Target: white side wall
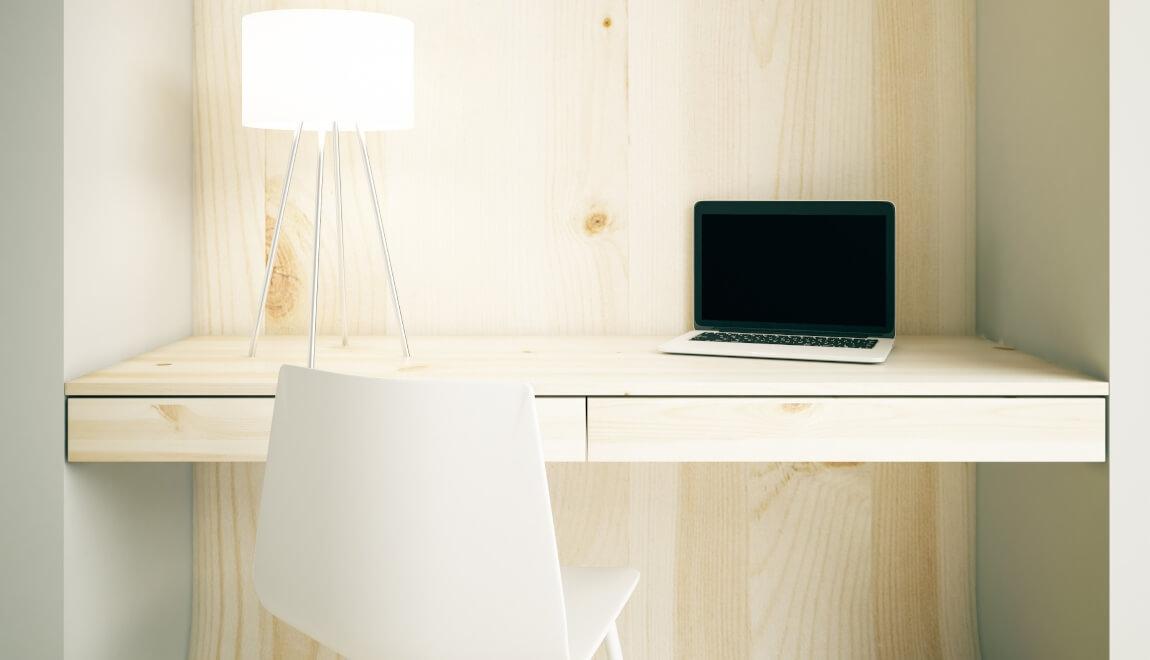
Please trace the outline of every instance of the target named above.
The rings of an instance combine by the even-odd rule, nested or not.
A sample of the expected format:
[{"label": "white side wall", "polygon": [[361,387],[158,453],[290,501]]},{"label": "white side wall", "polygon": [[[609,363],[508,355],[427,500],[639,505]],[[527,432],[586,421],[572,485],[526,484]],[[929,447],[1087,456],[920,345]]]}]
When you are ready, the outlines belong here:
[{"label": "white side wall", "polygon": [[[190,0],[64,0],[64,153],[63,240],[64,264],[64,376],[72,377],[191,334],[191,126],[192,4]],[[191,473],[189,465],[85,465],[68,465],[64,487],[64,657],[87,660],[161,660],[186,658],[191,606]]]},{"label": "white side wall", "polygon": [[62,370],[62,152],[60,127],[62,107],[62,18],[60,1],[4,3],[0,27],[0,314],[0,658],[57,658],[61,657],[64,437]]},{"label": "white side wall", "polygon": [[[977,7],[977,315],[979,332],[1045,358],[1106,378],[1109,369],[1108,238],[1107,0],[1077,0],[1051,3],[1044,0],[980,0]],[[1039,658],[1050,660],[1107,657],[1108,478],[1106,465],[984,464],[978,467],[977,541],[979,628],[985,660]]]},{"label": "white side wall", "polygon": [[64,187],[65,365],[69,378],[113,363],[191,334],[191,112],[192,0],[64,0]]},{"label": "white side wall", "polygon": [[1147,505],[1150,495],[1145,467],[1150,464],[1150,342],[1146,342],[1150,318],[1150,213],[1147,209],[1147,192],[1150,187],[1150,4],[1144,0],[1112,0],[1111,5],[1110,133],[1111,274],[1110,305],[1111,349],[1110,451],[1111,465],[1111,627],[1112,657],[1116,660],[1143,658],[1147,652],[1148,595],[1150,590],[1150,512]]}]

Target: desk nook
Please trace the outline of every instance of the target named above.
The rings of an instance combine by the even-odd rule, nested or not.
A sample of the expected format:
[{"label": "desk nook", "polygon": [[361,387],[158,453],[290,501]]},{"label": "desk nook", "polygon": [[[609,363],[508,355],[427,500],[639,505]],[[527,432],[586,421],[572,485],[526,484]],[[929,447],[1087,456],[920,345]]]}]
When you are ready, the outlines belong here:
[{"label": "desk nook", "polygon": [[[1080,99],[1105,98],[1106,46],[1082,37],[1094,16],[1050,6],[1067,33],[1055,39],[1026,11],[973,0],[749,1],[325,2],[323,6],[399,16],[381,21],[403,50],[387,69],[349,62],[322,68],[268,54],[342,53],[339,39],[321,53],[271,30],[253,40],[251,14],[293,3],[192,0],[190,9],[139,23],[122,7],[72,15],[102,46],[67,50],[76,81],[141,70],[130,62],[164,63],[187,80],[134,73],[150,86],[115,102],[139,126],[178,125],[183,133],[69,129],[68,155],[103,134],[141,139],[93,146],[84,186],[67,187],[70,361],[62,388],[65,469],[117,487],[130,475],[162,475],[105,502],[168,502],[150,518],[105,512],[119,535],[74,535],[75,544],[142,567],[156,562],[156,519],[175,521],[192,568],[170,600],[192,606],[172,627],[191,660],[334,660],[338,654],[262,608],[253,571],[264,474],[280,370],[285,364],[377,378],[524,382],[534,393],[559,557],[566,566],[636,568],[642,577],[616,622],[627,660],[790,658],[924,658],[958,660],[1010,656],[1002,638],[1039,634],[1008,615],[1017,591],[1041,609],[1047,589],[1096,593],[1106,585],[1076,571],[1019,572],[1020,555],[995,552],[1006,543],[1070,551],[1064,540],[1106,510],[1088,495],[1054,511],[1007,471],[1047,463],[1075,466],[1083,473],[1055,484],[1074,494],[1108,462],[1107,226],[1104,152],[1047,126],[1105,126],[1105,113],[1023,85],[1058,69]],[[697,229],[693,209],[701,199],[734,205],[752,201],[883,205],[882,280],[894,349],[877,364],[669,354],[658,348],[696,327]],[[390,84],[391,96],[359,99],[396,113],[374,124],[276,114],[304,74],[332,86],[361,74]],[[1040,636],[1060,634],[1105,613],[1046,607]],[[142,621],[143,596],[123,599],[129,614],[104,613],[88,599],[82,617]],[[1018,29],[1052,40],[1034,63],[1014,51]],[[191,43],[144,39],[161,20]],[[760,244],[730,240],[753,273]],[[1090,544],[1076,564],[1104,567],[1106,552]],[[773,273],[764,293],[813,274]],[[1067,649],[1092,636],[1065,633]],[[95,237],[123,236],[115,250]],[[1033,529],[1010,521],[1058,521]],[[808,226],[803,250],[819,248]]]}]

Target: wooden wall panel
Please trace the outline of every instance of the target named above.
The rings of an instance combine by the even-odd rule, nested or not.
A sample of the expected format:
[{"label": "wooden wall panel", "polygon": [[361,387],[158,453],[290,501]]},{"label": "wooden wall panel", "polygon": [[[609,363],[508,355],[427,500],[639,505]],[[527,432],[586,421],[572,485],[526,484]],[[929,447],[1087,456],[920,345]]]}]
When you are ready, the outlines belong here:
[{"label": "wooden wall panel", "polygon": [[875,194],[897,202],[897,235],[901,244],[896,269],[900,331],[916,334],[961,334],[973,332],[974,292],[974,235],[973,138],[974,132],[973,5],[964,2],[904,0],[875,0],[873,37],[875,126],[873,152],[881,165],[876,169]]},{"label": "wooden wall panel", "polygon": [[756,501],[748,538],[752,566],[749,599],[754,647],[762,653],[748,657],[797,658],[872,657],[876,651],[872,596],[876,578],[872,564],[872,497],[873,465],[825,464],[765,464],[749,466],[749,490]]},{"label": "wooden wall panel", "polygon": [[[417,25],[415,129],[369,136],[410,331],[415,334],[565,333],[569,334],[676,333],[690,324],[690,206],[698,199],[890,198],[898,205],[899,330],[921,334],[970,332],[973,328],[973,0],[869,0],[849,4],[797,0],[582,0],[578,2],[495,0],[483,3],[401,0],[328,0],[320,5],[387,11],[411,17]],[[244,333],[250,328],[262,272],[261,236],[270,241],[291,135],[243,128],[239,123],[239,15],[256,9],[317,5],[303,0],[196,0],[196,329],[210,334]],[[347,135],[341,141],[344,170],[351,332],[391,333],[394,323],[356,142]],[[269,332],[301,333],[309,310],[315,139],[303,140],[269,305]],[[334,205],[326,204],[321,283],[321,331],[338,331]]]},{"label": "wooden wall panel", "polygon": [[193,322],[195,334],[234,334],[250,327],[258,298],[263,268],[263,208],[265,165],[264,156],[265,132],[243,129],[240,124],[241,79],[239,66],[240,16],[265,8],[262,1],[194,1],[193,68]]},{"label": "wooden wall panel", "polygon": [[[974,467],[968,464],[553,464],[548,467],[561,561],[574,565],[632,565],[642,572],[640,586],[619,622],[626,655],[633,660],[777,658],[975,658],[978,654],[972,590],[973,550],[967,534],[956,544],[951,530],[968,530],[973,521]],[[280,660],[331,658],[335,655],[263,611],[255,595],[251,570],[262,465],[203,464],[196,467],[196,616],[192,633],[192,659],[273,658]]]},{"label": "wooden wall panel", "polygon": [[[233,334],[249,332],[291,136],[242,128],[239,123],[239,15],[258,9],[316,5],[385,11],[412,17],[417,28],[416,129],[369,137],[410,332],[414,334],[674,334],[690,325],[690,205],[697,199],[890,198],[898,205],[898,326],[903,333],[965,333],[973,330],[973,0],[865,0],[848,4],[801,0],[493,0],[479,4],[446,0],[195,0],[195,96],[194,323],[197,334]],[[550,465],[561,553],[571,563],[633,563],[645,576],[622,623],[629,658],[889,657],[904,652],[947,658],[977,657],[970,567],[972,469],[965,465]],[[205,465],[196,467],[196,615],[193,625],[193,658],[328,658],[334,656],[258,609],[249,574],[260,466]],[[395,332],[356,144],[343,137],[350,326],[353,333]],[[268,312],[269,333],[303,332],[308,307],[315,145],[306,138],[297,166]],[[338,332],[333,205],[325,207],[320,330]]]}]

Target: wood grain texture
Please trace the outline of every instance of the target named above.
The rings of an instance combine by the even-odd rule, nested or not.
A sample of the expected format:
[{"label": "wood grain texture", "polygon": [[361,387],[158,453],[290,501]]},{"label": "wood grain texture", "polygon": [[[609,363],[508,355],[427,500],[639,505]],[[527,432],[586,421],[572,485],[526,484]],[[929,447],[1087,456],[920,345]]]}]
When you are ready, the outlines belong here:
[{"label": "wood grain texture", "polygon": [[[266,460],[274,401],[272,397],[122,398],[93,398],[71,398],[68,403],[68,461],[73,462],[262,462]],[[578,397],[543,397],[535,399],[545,459],[558,462],[586,460],[586,400]]]},{"label": "wood grain texture", "polygon": [[694,398],[672,397],[599,397],[588,400],[588,459],[592,461],[750,462],[761,461],[927,461],[939,462],[1052,461],[1101,462],[1106,460],[1106,400],[1101,397],[1065,398],[854,397],[794,398],[778,397]]},{"label": "wood grain texture", "polygon": [[274,399],[269,397],[221,398],[174,398],[73,398],[68,401],[68,461],[73,462],[249,462],[266,460]]},{"label": "wood grain texture", "polygon": [[[220,1],[216,2],[193,2],[193,156],[193,326],[196,333],[237,333],[252,325],[263,269],[264,144],[264,132],[244,130],[240,124],[241,101],[240,54],[240,16],[267,7],[261,0]],[[227,263],[226,273],[220,266]]]},{"label": "wood grain texture", "polygon": [[[805,0],[729,0],[719,3],[642,0],[547,1],[497,0],[479,5],[401,0],[327,0],[319,5],[391,12],[411,17],[416,25],[416,128],[369,136],[410,330],[418,334],[562,333],[566,334],[677,333],[690,323],[690,208],[697,199],[891,199],[898,207],[898,324],[905,333],[966,333],[973,330],[973,0],[867,0],[846,5]],[[196,332],[217,334],[246,333],[252,322],[267,238],[282,186],[290,135],[240,127],[238,18],[255,9],[317,5],[303,0],[196,0]],[[350,136],[343,137],[351,329],[361,335],[395,330],[359,155]],[[315,140],[303,140],[269,304],[268,331],[300,333],[307,313]],[[334,222],[325,222],[320,307],[321,330],[338,330]]]},{"label": "wood grain texture", "polygon": [[[635,660],[718,658],[977,658],[979,649],[973,615],[973,546],[948,542],[943,529],[967,530],[973,523],[974,468],[970,464],[557,464],[548,467],[561,562],[574,565],[633,565],[642,572],[639,588],[619,621],[626,656]],[[217,464],[196,466],[196,596],[191,658],[221,660],[237,658],[317,659],[335,656],[262,610],[255,595],[251,570],[262,466]]]},{"label": "wood grain texture", "polygon": [[[369,137],[409,330],[417,335],[580,334],[676,334],[690,325],[690,204],[699,199],[890,198],[898,207],[898,320],[900,333],[969,333],[973,328],[973,0],[866,0],[848,4],[799,0],[618,0],[453,2],[401,0],[195,0],[195,95],[194,324],[196,334],[243,334],[251,329],[274,205],[282,188],[287,136],[239,126],[239,15],[256,9],[315,5],[385,11],[411,17],[417,25],[417,128]],[[622,620],[623,642],[629,658],[871,658],[909,651],[920,657],[977,658],[971,565],[973,469],[965,465],[550,465],[561,554],[570,563],[632,563],[645,575]],[[917,394],[924,386],[954,394],[1105,395],[1106,385],[965,339],[920,352],[902,338],[889,364],[863,371],[822,365],[657,356],[656,338],[638,338],[591,345],[558,339],[524,341],[416,340],[416,362],[401,364],[394,341],[359,339],[348,353],[324,343],[321,368],[381,375],[471,376],[493,372],[531,381],[539,394],[685,396],[704,387],[724,395]],[[196,466],[196,579],[192,658],[332,658],[328,651],[259,610],[249,574],[261,467],[220,464]],[[272,394],[278,364],[303,362],[302,341],[265,342],[258,360],[242,360],[242,339],[192,340],[68,384],[68,394]],[[357,152],[343,139],[351,332],[395,332]],[[273,279],[267,326],[270,333],[299,333],[307,305],[314,141],[305,139],[290,197],[283,251]],[[325,333],[338,329],[333,215],[325,217],[319,320]],[[613,379],[584,366],[613,361]]]},{"label": "wood grain texture", "polygon": [[272,616],[260,606],[254,587],[253,558],[259,497],[262,485],[263,465],[213,464],[194,467],[194,555],[193,616],[190,639],[189,659],[264,659],[333,660],[339,656]]},{"label": "wood grain texture", "polygon": [[[799,399],[771,397],[661,397],[621,398],[541,397],[536,399],[545,458],[549,461],[644,462],[875,461],[1031,461],[1104,461],[1106,454],[1106,406],[1104,398],[827,397]],[[274,399],[266,397],[129,398],[73,397],[68,401],[68,460],[72,462],[258,462],[266,459]]]},{"label": "wood grain texture", "polygon": [[[668,337],[502,337],[415,337],[412,342],[415,359],[403,360],[396,340],[386,337],[352,337],[350,348],[340,348],[338,338],[320,338],[317,367],[331,371],[389,378],[465,378],[527,381],[540,396],[1106,396],[1107,383],[1061,368],[1020,352],[997,348],[988,341],[971,337],[900,337],[888,361],[880,366],[661,354],[654,348]],[[266,338],[256,359],[246,358],[247,340],[239,337],[192,337],[68,382],[64,389],[68,396],[273,396],[282,364],[306,364],[306,338],[279,336]]]}]

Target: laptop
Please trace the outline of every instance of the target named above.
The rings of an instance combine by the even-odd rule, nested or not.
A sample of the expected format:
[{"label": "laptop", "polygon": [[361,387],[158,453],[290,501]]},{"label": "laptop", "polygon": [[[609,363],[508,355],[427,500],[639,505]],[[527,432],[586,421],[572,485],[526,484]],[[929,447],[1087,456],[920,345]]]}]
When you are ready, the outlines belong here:
[{"label": "laptop", "polygon": [[700,201],[694,207],[694,330],[658,347],[666,353],[868,363],[882,363],[893,349],[895,332],[894,204],[884,201]]}]

